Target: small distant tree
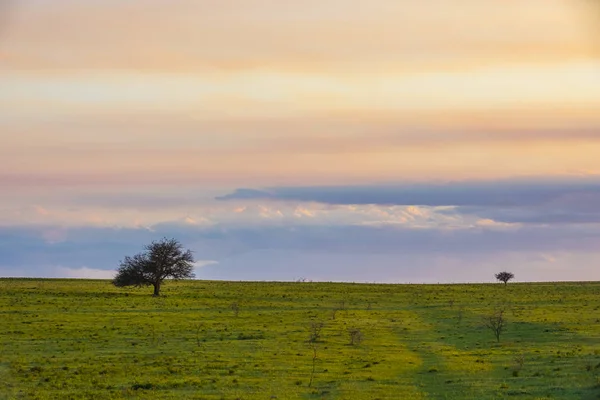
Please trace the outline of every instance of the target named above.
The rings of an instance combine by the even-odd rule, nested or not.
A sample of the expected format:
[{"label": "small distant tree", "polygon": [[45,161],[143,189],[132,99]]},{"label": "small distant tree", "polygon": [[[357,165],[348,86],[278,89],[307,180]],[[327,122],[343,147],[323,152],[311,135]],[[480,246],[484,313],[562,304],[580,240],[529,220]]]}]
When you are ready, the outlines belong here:
[{"label": "small distant tree", "polygon": [[115,286],[120,287],[133,286],[140,287],[153,285],[154,289],[153,296],[159,296],[162,282],[167,278],[176,279],[189,279],[194,277],[193,269],[194,258],[192,252],[184,249],[181,243],[174,239],[163,238],[162,240],[154,241],[145,247],[145,251],[131,257],[127,256],[121,263],[116,276],[112,282]]},{"label": "small distant tree", "polygon": [[359,345],[363,338],[362,332],[357,328],[353,327],[348,329],[348,331],[350,338],[350,345]]},{"label": "small distant tree", "polygon": [[506,326],[506,321],[504,317],[504,309],[500,309],[491,314],[483,317],[484,326],[491,330],[496,338],[497,342],[500,342],[500,337]]},{"label": "small distant tree", "polygon": [[508,281],[513,279],[514,278],[514,274],[510,272],[505,272],[507,271],[503,272],[502,272],[495,274],[495,276],[497,280],[502,282],[506,285]]},{"label": "small distant tree", "polygon": [[324,322],[320,321],[312,321],[309,327],[309,330],[310,334],[309,343],[314,343],[318,342],[321,336],[321,332],[325,326]]}]

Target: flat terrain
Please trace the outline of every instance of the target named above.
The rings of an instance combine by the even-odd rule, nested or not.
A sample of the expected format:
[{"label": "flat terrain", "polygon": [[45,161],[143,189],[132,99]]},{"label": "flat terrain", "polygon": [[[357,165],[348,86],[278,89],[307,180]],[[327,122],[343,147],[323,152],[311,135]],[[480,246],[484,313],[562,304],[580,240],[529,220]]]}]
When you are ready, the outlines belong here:
[{"label": "flat terrain", "polygon": [[[151,289],[117,289],[107,281],[2,279],[0,285],[0,399],[358,399],[600,399],[600,283],[574,283],[458,285],[393,285],[318,283],[167,282],[163,287],[163,297],[151,298]],[[483,324],[484,318],[502,309],[506,325],[498,343],[492,331]]]}]

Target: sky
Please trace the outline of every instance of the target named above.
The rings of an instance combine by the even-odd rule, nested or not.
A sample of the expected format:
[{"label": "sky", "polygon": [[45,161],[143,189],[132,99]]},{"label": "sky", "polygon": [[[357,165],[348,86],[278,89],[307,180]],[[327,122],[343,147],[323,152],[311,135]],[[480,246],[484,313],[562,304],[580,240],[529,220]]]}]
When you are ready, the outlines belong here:
[{"label": "sky", "polygon": [[482,1],[478,0],[302,0],[0,0],[0,276],[111,278],[123,257],[139,252],[152,240],[173,236],[196,253],[198,279],[255,280],[299,280],[403,283],[493,282],[494,273],[509,269],[519,281],[600,280],[600,2],[589,0]]}]

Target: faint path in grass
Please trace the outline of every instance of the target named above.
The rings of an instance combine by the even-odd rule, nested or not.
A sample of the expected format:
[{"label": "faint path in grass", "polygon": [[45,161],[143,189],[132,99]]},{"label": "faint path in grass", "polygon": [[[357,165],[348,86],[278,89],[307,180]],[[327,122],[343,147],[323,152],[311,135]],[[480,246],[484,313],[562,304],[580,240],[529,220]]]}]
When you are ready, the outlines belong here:
[{"label": "faint path in grass", "polygon": [[[412,400],[425,400],[426,395],[415,383],[411,376],[422,366],[419,356],[404,346],[398,346],[396,329],[400,321],[407,317],[403,311],[386,307],[370,309],[355,303],[339,313],[334,320],[328,320],[327,344],[334,349],[342,349],[343,353],[337,352],[338,356],[329,356],[323,361],[328,365],[332,366],[337,375],[344,378],[335,380],[340,396],[330,398],[355,399],[385,399],[394,398]],[[349,345],[348,328],[357,329],[363,334],[363,339],[358,345]]]},{"label": "faint path in grass", "polygon": [[411,378],[419,389],[424,392],[427,399],[480,399],[485,398],[480,390],[465,379],[466,374],[473,374],[479,371],[487,371],[487,367],[478,364],[469,358],[466,364],[463,356],[459,364],[450,356],[456,354],[455,349],[440,342],[440,338],[436,335],[435,326],[421,317],[423,313],[413,310],[407,312],[407,316],[402,325],[394,329],[400,347],[414,354],[420,361],[419,367],[412,371]]}]

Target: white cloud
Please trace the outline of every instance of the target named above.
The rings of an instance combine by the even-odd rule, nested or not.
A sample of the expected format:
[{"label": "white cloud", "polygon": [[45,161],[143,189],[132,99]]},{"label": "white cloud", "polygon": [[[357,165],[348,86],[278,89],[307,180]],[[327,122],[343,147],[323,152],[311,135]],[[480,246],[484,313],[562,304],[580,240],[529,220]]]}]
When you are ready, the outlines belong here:
[{"label": "white cloud", "polygon": [[65,242],[70,228],[89,227],[120,229],[126,228],[141,229],[154,233],[163,225],[180,225],[197,229],[249,227],[282,226],[346,226],[353,225],[376,226],[393,226],[418,229],[502,229],[519,228],[519,224],[500,221],[496,218],[465,212],[454,207],[442,206],[361,204],[357,205],[342,205],[297,201],[269,200],[235,200],[234,204],[218,202],[189,205],[165,206],[159,209],[147,210],[133,207],[113,208],[101,208],[90,206],[54,205],[50,215],[39,215],[35,213],[26,213],[27,207],[0,210],[0,226],[42,226],[46,227],[41,234],[48,243]]},{"label": "white cloud", "polygon": [[523,225],[518,223],[512,223],[500,222],[487,218],[483,219],[479,219],[475,224],[475,226],[488,229],[514,229],[518,228]]},{"label": "white cloud", "polygon": [[218,262],[214,260],[197,260],[196,262],[195,260],[194,267],[195,269],[199,269],[206,266],[216,264],[218,264]]},{"label": "white cloud", "polygon": [[196,278],[198,278],[202,276],[202,270],[206,267],[213,265],[220,264],[216,261],[212,260],[197,260],[194,264],[194,272],[196,276]]},{"label": "white cloud", "polygon": [[113,279],[116,273],[116,270],[107,270],[90,268],[86,267],[76,268],[60,267],[56,267],[54,273],[58,277],[72,278],[91,279]]}]

